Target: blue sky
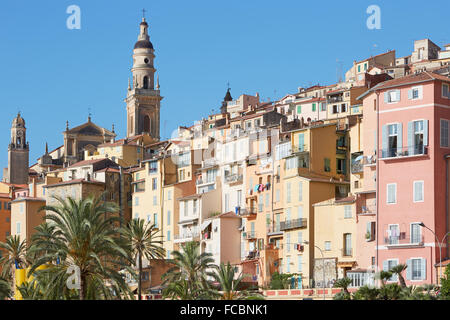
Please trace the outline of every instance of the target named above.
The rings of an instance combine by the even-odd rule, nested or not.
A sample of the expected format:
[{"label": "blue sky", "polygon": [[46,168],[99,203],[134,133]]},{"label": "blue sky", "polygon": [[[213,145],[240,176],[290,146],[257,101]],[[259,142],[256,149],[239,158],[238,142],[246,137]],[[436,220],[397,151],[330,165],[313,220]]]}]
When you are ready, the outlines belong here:
[{"label": "blue sky", "polygon": [[[413,40],[428,37],[440,46],[450,42],[448,23],[449,1],[299,1],[244,1],[240,0],[216,1],[113,1],[93,0],[48,1],[3,1],[0,5],[0,86],[2,115],[0,119],[0,168],[7,166],[7,147],[9,142],[11,121],[20,109],[26,121],[31,165],[44,152],[45,142],[51,150],[63,144],[62,132],[68,119],[71,127],[85,123],[90,107],[94,122],[108,129],[114,123],[119,138],[124,137],[126,128],[126,112],[124,99],[130,74],[132,49],[136,41],[143,7],[147,10],[151,41],[155,48],[155,65],[160,76],[161,92],[163,98],[161,112],[161,136],[166,139],[178,125],[189,125],[219,108],[229,81],[233,99],[243,93],[254,94],[258,91],[263,100],[279,98],[288,93],[296,92],[298,87],[336,82],[338,62],[342,63],[342,74],[351,66],[354,60],[359,60],[395,48],[397,56],[409,55],[413,49]],[[81,8],[81,30],[70,30],[66,28],[67,7],[74,4]],[[368,30],[366,8],[373,3],[381,8],[381,30]]]}]

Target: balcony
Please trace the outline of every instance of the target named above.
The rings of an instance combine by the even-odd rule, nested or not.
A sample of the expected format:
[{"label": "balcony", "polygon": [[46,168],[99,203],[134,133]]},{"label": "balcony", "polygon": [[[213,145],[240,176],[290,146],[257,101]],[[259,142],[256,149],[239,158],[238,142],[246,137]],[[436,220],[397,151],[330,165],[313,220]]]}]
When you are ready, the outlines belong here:
[{"label": "balcony", "polygon": [[205,180],[205,181],[202,179],[197,179],[196,184],[198,186],[202,185],[206,185],[215,183],[215,180]]},{"label": "balcony", "polygon": [[363,165],[362,161],[356,161],[351,164],[351,173],[354,174],[362,173],[364,165]]},{"label": "balcony", "polygon": [[427,155],[427,146],[421,145],[415,145],[417,146],[412,146],[400,148],[396,148],[382,149],[380,151],[381,155],[381,159],[384,160],[391,158],[399,158],[410,157]]},{"label": "balcony", "polygon": [[365,214],[369,215],[374,214],[376,214],[376,205],[374,204],[367,204],[365,205],[361,205],[361,209],[360,207],[358,214],[364,215]]},{"label": "balcony", "polygon": [[401,233],[397,236],[389,236],[384,238],[384,244],[388,246],[389,247],[400,247],[423,246],[424,244],[424,238],[422,235],[414,234],[408,234],[405,232],[399,232]]},{"label": "balcony", "polygon": [[200,234],[200,232],[198,231],[195,231],[186,233],[179,234],[174,236],[174,243],[186,242],[199,240]]},{"label": "balcony", "polygon": [[274,225],[270,225],[267,229],[267,232],[268,236],[281,235],[282,235],[281,225],[282,224],[278,223]]},{"label": "balcony", "polygon": [[300,219],[287,220],[285,221],[280,223],[280,230],[283,230],[281,231],[287,230],[299,228],[306,228],[307,226],[307,220],[306,218],[302,218]]},{"label": "balcony", "polygon": [[292,149],[292,153],[300,153],[309,152],[308,147],[308,145],[295,145]]},{"label": "balcony", "polygon": [[243,232],[243,237],[248,240],[255,239],[256,239],[256,232],[254,231],[246,231],[248,232]]},{"label": "balcony", "polygon": [[232,174],[225,176],[225,182],[228,183],[241,183],[243,180],[243,175],[241,174]]},{"label": "balcony", "polygon": [[250,260],[259,258],[259,251],[253,250],[255,251],[246,252],[245,256],[245,260]]},{"label": "balcony", "polygon": [[249,216],[256,215],[257,213],[257,208],[253,206],[245,208],[240,208],[239,213],[240,216],[248,217]]},{"label": "balcony", "polygon": [[343,100],[342,94],[341,96],[337,96],[328,98],[327,101],[328,105],[330,103],[335,103],[342,102]]},{"label": "balcony", "polygon": [[353,256],[353,252],[352,248],[343,248],[342,250],[341,248],[342,256],[345,257],[349,257]]}]

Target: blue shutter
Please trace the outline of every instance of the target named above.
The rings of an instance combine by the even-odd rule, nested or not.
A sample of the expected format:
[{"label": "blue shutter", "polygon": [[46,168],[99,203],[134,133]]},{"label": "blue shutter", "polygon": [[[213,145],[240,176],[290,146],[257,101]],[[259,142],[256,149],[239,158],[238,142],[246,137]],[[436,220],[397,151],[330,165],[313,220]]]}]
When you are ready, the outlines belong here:
[{"label": "blue shutter", "polygon": [[388,261],[386,260],[384,261],[383,262],[383,271],[388,271]]},{"label": "blue shutter", "polygon": [[423,135],[424,146],[428,146],[428,120],[423,120],[423,124],[424,136]]},{"label": "blue shutter", "polygon": [[397,126],[397,154],[400,154],[402,151],[402,146],[403,148],[402,141],[403,143],[402,136],[402,123],[398,123]]},{"label": "blue shutter", "polygon": [[406,262],[407,267],[406,272],[406,278],[407,280],[411,280],[412,278],[412,263],[411,259],[407,259]]},{"label": "blue shutter", "polygon": [[425,280],[426,278],[426,259],[424,258],[422,258],[421,265],[421,272],[422,280]]},{"label": "blue shutter", "polygon": [[395,92],[396,92],[397,101],[400,101],[401,97],[400,92],[400,90],[396,90]]},{"label": "blue shutter", "polygon": [[408,147],[408,151],[409,155],[413,155],[414,153],[414,122],[408,122],[408,128],[407,132],[408,136],[407,135]]},{"label": "blue shutter", "polygon": [[389,99],[388,92],[385,92],[384,95],[384,102],[387,103],[389,102]]},{"label": "blue shutter", "polygon": [[413,99],[413,90],[411,89],[409,90],[408,91],[408,99],[411,99],[409,100]]},{"label": "blue shutter", "polygon": [[382,151],[381,158],[387,157],[388,153],[388,126],[386,125],[385,124],[382,128]]}]

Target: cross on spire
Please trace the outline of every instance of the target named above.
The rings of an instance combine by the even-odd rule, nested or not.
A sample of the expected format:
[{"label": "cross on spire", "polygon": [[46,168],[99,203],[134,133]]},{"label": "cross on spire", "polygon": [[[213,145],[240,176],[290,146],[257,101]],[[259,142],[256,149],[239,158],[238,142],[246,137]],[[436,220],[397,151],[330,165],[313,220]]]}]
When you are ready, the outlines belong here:
[{"label": "cross on spire", "polygon": [[145,21],[145,12],[146,12],[145,8],[142,9],[143,14],[143,18]]}]

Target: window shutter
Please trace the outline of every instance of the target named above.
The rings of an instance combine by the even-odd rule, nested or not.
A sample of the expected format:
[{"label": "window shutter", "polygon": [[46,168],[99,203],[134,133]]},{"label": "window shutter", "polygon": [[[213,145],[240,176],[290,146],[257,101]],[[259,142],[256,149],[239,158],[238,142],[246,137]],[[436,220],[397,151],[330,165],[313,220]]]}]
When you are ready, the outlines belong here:
[{"label": "window shutter", "polygon": [[421,263],[421,277],[422,275],[421,279],[424,280],[426,279],[426,259],[424,258],[422,258]]},{"label": "window shutter", "polygon": [[385,124],[382,128],[382,153],[381,157],[383,157],[388,155],[388,126],[386,125]]},{"label": "window shutter", "polygon": [[384,261],[383,262],[383,271],[388,271],[388,267],[389,269],[388,265],[388,261],[386,260]]},{"label": "window shutter", "polygon": [[409,100],[413,99],[413,90],[411,89],[409,90],[408,91],[408,99],[411,99]]},{"label": "window shutter", "polygon": [[403,144],[402,146],[403,141],[402,136],[402,123],[398,123],[397,126],[397,154],[399,154],[402,152]]},{"label": "window shutter", "polygon": [[400,101],[401,95],[400,94],[400,90],[396,90],[396,95],[397,101]]},{"label": "window shutter", "polygon": [[375,222],[371,222],[371,240],[375,240],[375,235],[376,231],[375,228],[376,224]]},{"label": "window shutter", "polygon": [[406,276],[407,280],[411,280],[412,278],[412,263],[411,259],[407,259],[406,263],[407,267],[406,272]]},{"label": "window shutter", "polygon": [[387,103],[389,102],[389,96],[388,92],[385,92],[384,95],[384,102]]},{"label": "window shutter", "polygon": [[423,133],[424,146],[428,146],[428,120],[423,120],[423,127],[424,135]]},{"label": "window shutter", "polygon": [[298,219],[302,219],[303,217],[303,208],[304,207],[300,206],[298,208]]},{"label": "window shutter", "polygon": [[303,183],[300,181],[298,185],[299,191],[298,198],[299,196],[299,201],[302,201],[303,187],[302,189]]},{"label": "window shutter", "polygon": [[413,155],[414,153],[414,123],[412,122],[408,122],[408,127],[407,132],[408,136],[407,137],[408,147],[408,151],[409,155]]}]

